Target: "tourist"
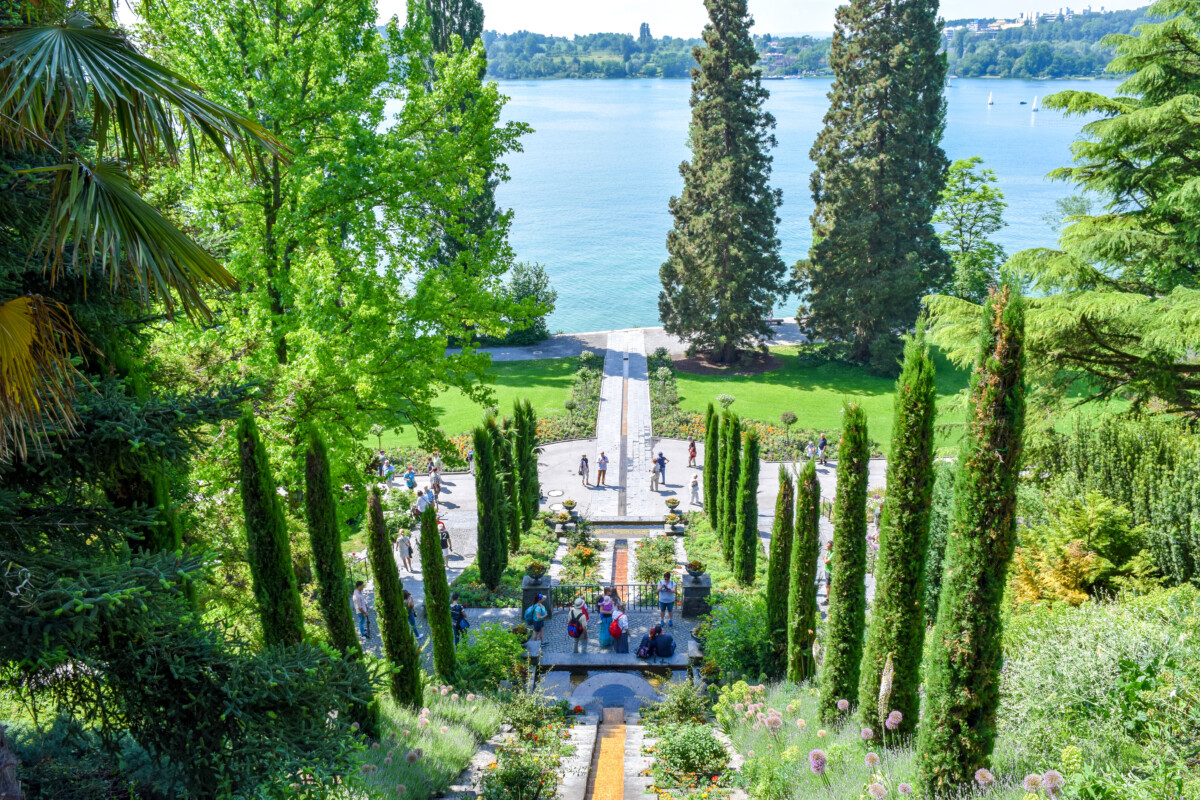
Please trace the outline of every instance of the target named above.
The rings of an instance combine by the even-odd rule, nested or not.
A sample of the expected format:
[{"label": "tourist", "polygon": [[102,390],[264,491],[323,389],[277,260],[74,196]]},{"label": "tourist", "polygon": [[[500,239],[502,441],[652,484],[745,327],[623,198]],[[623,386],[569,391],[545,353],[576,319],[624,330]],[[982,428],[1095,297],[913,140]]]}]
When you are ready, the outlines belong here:
[{"label": "tourist", "polygon": [[394,554],[399,556],[402,568],[411,572],[414,572],[411,561],[413,553],[413,549],[409,531],[406,529],[402,529],[400,534],[394,544]]},{"label": "tourist", "polygon": [[697,449],[695,439],[690,437],[688,445],[688,467],[696,467]]},{"label": "tourist", "polygon": [[657,625],[654,630],[655,634],[653,638],[654,654],[659,657],[668,659],[674,656],[676,645],[672,635],[668,632],[664,632],[661,625]]},{"label": "tourist", "polygon": [[665,486],[666,484],[666,477],[665,473],[666,465],[670,461],[664,456],[663,452],[660,451],[654,463],[657,465],[660,472],[661,482]]},{"label": "tourist", "polygon": [[431,474],[433,470],[434,466],[434,461],[432,457],[427,460],[426,466],[424,470],[426,474]]},{"label": "tourist", "polygon": [[436,467],[430,476],[430,488],[434,491],[435,499],[440,500],[440,495],[442,488],[442,481],[440,472]]},{"label": "tourist", "polygon": [[383,474],[384,482],[389,485],[393,479],[395,471],[394,467],[388,459],[385,459],[383,469]]},{"label": "tourist", "polygon": [[690,483],[690,504],[695,505],[701,505],[699,491],[700,487],[699,482],[699,475],[694,474]]},{"label": "tourist", "polygon": [[443,461],[439,451],[435,451],[430,462],[430,472],[438,471],[439,473],[443,468]]},{"label": "tourist", "polygon": [[612,645],[613,639],[610,632],[610,628],[616,604],[611,587],[605,587],[602,595],[597,605],[600,616],[600,623],[598,631],[598,639],[600,647],[608,647]]},{"label": "tourist", "polygon": [[654,492],[659,492],[659,472],[658,467],[652,464],[652,465],[649,471],[650,475],[650,490]]},{"label": "tourist", "polygon": [[425,510],[431,503],[430,497],[424,492],[418,492],[416,501],[414,505],[411,509],[414,518],[418,523]]},{"label": "tourist", "polygon": [[407,489],[411,491],[415,490],[417,485],[416,480],[416,474],[413,466],[409,465],[403,476]]},{"label": "tourist", "polygon": [[364,639],[368,638],[367,626],[368,622],[367,608],[365,603],[364,582],[360,580],[356,582],[354,591],[352,594],[352,604],[358,624],[359,632],[360,636]]},{"label": "tourist", "polygon": [[813,459],[815,455],[815,447],[812,441],[810,439],[806,445],[805,452],[805,456],[807,460]]},{"label": "tourist", "polygon": [[544,595],[538,594],[534,603],[527,608],[524,613],[524,620],[530,625],[533,632],[531,641],[543,642],[543,630],[548,612],[543,603]]},{"label": "tourist", "polygon": [[466,458],[469,473],[473,474],[473,469],[474,449],[472,448],[467,451]]},{"label": "tourist", "polygon": [[427,490],[425,494],[428,505],[433,505],[436,509],[438,506],[437,497],[431,485],[425,489]]},{"label": "tourist", "polygon": [[448,561],[448,553],[453,553],[452,541],[448,530],[444,524],[438,524],[439,532],[440,544],[443,551],[443,557],[444,561]]},{"label": "tourist", "polygon": [[673,628],[673,610],[678,586],[672,578],[672,573],[668,571],[663,573],[663,579],[658,583],[657,587],[660,617],[660,622],[665,620],[669,626]]},{"label": "tourist", "polygon": [[415,610],[415,599],[408,590],[403,590],[403,597],[404,603],[407,613],[409,624],[415,638],[418,639],[422,637],[417,627],[417,622]]},{"label": "tourist", "polygon": [[466,617],[464,608],[460,601],[460,594],[456,592],[451,594],[451,599],[450,612],[454,636],[454,641],[456,646],[459,644],[460,638],[469,627],[469,623]]},{"label": "tourist", "polygon": [[614,652],[619,653],[627,654],[629,645],[628,641],[629,637],[629,621],[624,608],[624,604],[619,603],[609,630],[614,640]]},{"label": "tourist", "polygon": [[598,469],[597,478],[597,484],[598,486],[606,484],[606,474],[609,460],[604,451],[601,451],[597,464]]},{"label": "tourist", "polygon": [[376,459],[378,465],[377,470],[379,477],[384,477],[385,473],[385,466],[387,462],[385,451],[381,449],[378,452]]},{"label": "tourist", "polygon": [[567,621],[567,635],[574,640],[573,653],[587,652],[588,636],[588,625],[589,617],[587,607],[582,596],[576,598]]},{"label": "tourist", "polygon": [[581,477],[583,486],[589,485],[589,462],[585,453],[581,458],[581,461],[579,467],[579,473]]},{"label": "tourist", "polygon": [[827,459],[826,454],[828,442],[824,433],[822,433],[817,447],[818,459],[818,463],[822,465],[827,465]]},{"label": "tourist", "polygon": [[644,634],[635,653],[636,658],[641,659],[649,659],[655,655],[655,643],[656,631],[661,631],[661,626],[655,626],[649,630],[646,634]]}]

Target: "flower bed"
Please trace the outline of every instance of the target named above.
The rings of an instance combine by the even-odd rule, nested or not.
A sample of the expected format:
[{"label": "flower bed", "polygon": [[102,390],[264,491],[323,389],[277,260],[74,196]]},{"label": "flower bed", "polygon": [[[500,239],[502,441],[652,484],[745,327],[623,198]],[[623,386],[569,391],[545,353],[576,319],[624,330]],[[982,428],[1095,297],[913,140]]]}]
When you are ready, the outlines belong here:
[{"label": "flower bed", "polygon": [[674,539],[668,536],[647,536],[638,541],[636,548],[636,580],[641,583],[655,584],[661,579],[664,572],[674,571],[676,563]]},{"label": "flower bed", "polygon": [[451,592],[459,592],[461,601],[465,607],[504,607],[519,608],[521,604],[521,588],[523,577],[532,563],[550,564],[557,549],[557,538],[542,527],[522,536],[521,544],[516,554],[510,554],[508,564],[501,577],[501,583],[497,590],[493,591],[483,584],[477,563],[473,562],[451,584]]},{"label": "flower bed", "polygon": [[567,749],[565,742],[569,737],[571,710],[563,703],[551,704],[531,693],[517,693],[501,708],[501,719],[513,728],[511,738],[497,748],[495,761],[491,762],[480,783],[480,800],[529,800],[533,798],[548,800],[555,795],[559,779],[558,772],[561,760]]},{"label": "flower bed", "polygon": [[559,577],[560,583],[575,584],[597,583],[599,579],[600,550],[586,545],[575,545],[570,548],[563,560],[563,570]]}]

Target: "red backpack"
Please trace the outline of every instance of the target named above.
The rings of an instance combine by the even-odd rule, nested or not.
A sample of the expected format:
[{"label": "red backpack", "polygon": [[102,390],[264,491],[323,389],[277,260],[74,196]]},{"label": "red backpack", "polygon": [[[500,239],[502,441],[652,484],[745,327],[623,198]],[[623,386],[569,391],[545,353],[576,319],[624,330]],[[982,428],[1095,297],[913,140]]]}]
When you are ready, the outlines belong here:
[{"label": "red backpack", "polygon": [[614,638],[620,638],[623,632],[618,622],[624,615],[620,614],[614,618],[609,627],[610,635]]}]

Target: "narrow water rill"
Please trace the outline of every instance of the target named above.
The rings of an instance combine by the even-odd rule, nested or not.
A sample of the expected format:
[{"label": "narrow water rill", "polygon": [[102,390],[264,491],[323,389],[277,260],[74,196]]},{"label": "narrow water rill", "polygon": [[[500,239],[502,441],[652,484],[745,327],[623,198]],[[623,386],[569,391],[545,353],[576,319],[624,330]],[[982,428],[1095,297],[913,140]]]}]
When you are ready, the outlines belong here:
[{"label": "narrow water rill", "polygon": [[591,800],[623,800],[624,794],[625,769],[626,731],[623,708],[604,708],[598,732],[598,745],[594,752],[591,772],[589,777],[587,797]]}]

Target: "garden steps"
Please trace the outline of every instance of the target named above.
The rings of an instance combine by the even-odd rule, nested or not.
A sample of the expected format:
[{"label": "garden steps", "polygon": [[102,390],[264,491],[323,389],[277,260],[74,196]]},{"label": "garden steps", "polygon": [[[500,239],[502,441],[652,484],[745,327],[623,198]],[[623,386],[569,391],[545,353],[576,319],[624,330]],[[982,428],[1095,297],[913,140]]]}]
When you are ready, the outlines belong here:
[{"label": "garden steps", "polygon": [[563,758],[560,768],[561,780],[557,796],[558,800],[585,800],[597,744],[599,718],[595,715],[588,714],[575,717],[570,733],[569,745],[573,748],[572,754]]},{"label": "garden steps", "polygon": [[619,707],[603,708],[603,719],[598,728],[598,740],[595,748],[587,783],[586,800],[624,800],[626,793],[625,787],[627,770],[626,765],[627,744],[626,739],[628,728],[625,724],[625,710]]},{"label": "garden steps", "polygon": [[649,788],[653,782],[653,778],[648,775],[642,775],[653,765],[654,759],[652,755],[644,755],[642,751],[645,746],[654,742],[647,737],[645,729],[641,724],[626,726],[625,751],[625,765],[624,800],[634,800],[650,794]]}]

